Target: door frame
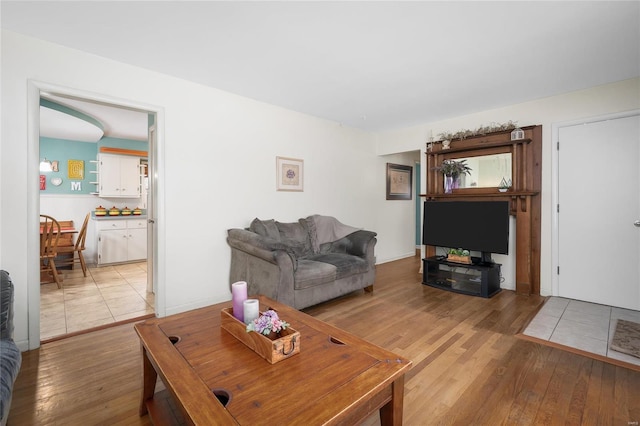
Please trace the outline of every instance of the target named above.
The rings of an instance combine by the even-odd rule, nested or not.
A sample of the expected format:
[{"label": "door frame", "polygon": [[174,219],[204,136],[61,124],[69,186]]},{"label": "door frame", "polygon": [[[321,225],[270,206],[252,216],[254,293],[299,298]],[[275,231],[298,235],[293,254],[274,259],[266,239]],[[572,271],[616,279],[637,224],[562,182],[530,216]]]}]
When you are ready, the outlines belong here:
[{"label": "door frame", "polygon": [[551,244],[552,259],[551,278],[551,296],[559,296],[559,275],[558,270],[559,266],[559,214],[558,210],[559,198],[559,154],[558,149],[559,137],[559,133],[562,128],[583,124],[587,124],[630,117],[640,115],[640,109],[626,111],[572,120],[555,123],[551,124],[552,136],[552,172],[551,195],[552,199],[551,206],[552,221]]},{"label": "door frame", "polygon": [[28,346],[30,350],[40,347],[40,290],[39,257],[39,229],[40,199],[38,179],[39,158],[40,98],[43,92],[78,98],[90,101],[109,104],[118,107],[140,110],[155,115],[156,144],[149,147],[149,161],[154,162],[154,183],[151,196],[154,217],[148,217],[152,222],[149,229],[156,244],[152,247],[148,247],[148,255],[152,257],[152,274],[156,291],[155,300],[155,316],[162,317],[166,315],[166,293],[165,246],[164,213],[165,200],[164,191],[164,131],[164,108],[162,107],[71,88],[34,80],[28,80],[27,101],[27,166],[28,173],[27,180],[30,190],[27,195],[27,206],[26,212],[28,220],[27,233],[27,277],[28,287],[27,292],[28,304]]}]

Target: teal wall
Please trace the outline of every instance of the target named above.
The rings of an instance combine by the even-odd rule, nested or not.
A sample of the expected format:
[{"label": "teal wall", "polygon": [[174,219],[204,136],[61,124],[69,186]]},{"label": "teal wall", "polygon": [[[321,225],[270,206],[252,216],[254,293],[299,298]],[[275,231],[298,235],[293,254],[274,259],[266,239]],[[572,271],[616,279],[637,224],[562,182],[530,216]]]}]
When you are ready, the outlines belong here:
[{"label": "teal wall", "polygon": [[[89,161],[97,159],[97,145],[94,143],[82,142],[41,137],[40,140],[40,161],[44,158],[50,161],[58,161],[59,167],[58,172],[40,172],[40,175],[46,176],[46,189],[39,192],[42,194],[75,194],[80,195],[95,192],[96,186],[88,183],[96,180],[96,175],[88,172],[92,170],[96,170],[96,164]],[[84,179],[80,180],[76,179],[69,179],[68,174],[68,160],[84,160]],[[54,186],[50,180],[54,178],[61,178],[63,183],[59,186]],[[79,182],[81,186],[81,190],[72,190],[72,182]]]},{"label": "teal wall", "polygon": [[[110,147],[146,151],[149,144],[145,141],[139,141],[106,137],[101,139],[98,143],[83,142],[60,139],[40,137],[40,160],[45,159],[52,161],[58,161],[59,167],[57,172],[39,172],[46,177],[46,189],[39,192],[43,194],[66,194],[85,195],[96,191],[96,185],[89,184],[96,181],[97,176],[90,172],[96,170],[97,164],[89,161],[96,161],[99,147]],[[82,180],[68,178],[68,161],[70,160],[84,160],[84,176]],[[59,186],[54,186],[50,180],[54,178],[61,178],[63,183]],[[72,190],[73,182],[80,183],[80,190]]]}]

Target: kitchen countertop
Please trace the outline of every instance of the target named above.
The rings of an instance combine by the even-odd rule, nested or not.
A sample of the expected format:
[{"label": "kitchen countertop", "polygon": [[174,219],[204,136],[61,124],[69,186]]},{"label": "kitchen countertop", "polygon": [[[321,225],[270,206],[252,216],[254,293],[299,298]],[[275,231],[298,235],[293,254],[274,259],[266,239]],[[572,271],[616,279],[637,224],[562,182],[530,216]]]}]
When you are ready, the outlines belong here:
[{"label": "kitchen countertop", "polygon": [[137,219],[147,219],[147,215],[146,214],[138,215],[132,215],[104,216],[95,216],[94,212],[93,211],[91,216],[92,220],[100,221],[109,220],[116,220]]}]

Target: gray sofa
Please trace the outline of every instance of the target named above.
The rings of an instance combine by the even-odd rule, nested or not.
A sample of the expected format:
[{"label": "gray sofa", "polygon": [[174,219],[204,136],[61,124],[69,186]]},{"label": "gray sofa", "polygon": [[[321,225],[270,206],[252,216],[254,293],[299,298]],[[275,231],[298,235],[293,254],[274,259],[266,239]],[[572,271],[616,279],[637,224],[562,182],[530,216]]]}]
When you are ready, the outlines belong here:
[{"label": "gray sofa", "polygon": [[374,249],[376,242],[376,233],[348,226],[329,216],[313,215],[293,223],[283,223],[272,220],[254,219],[249,228],[228,230],[228,243],[232,249],[230,282],[247,281],[249,295],[261,294],[298,309],[314,305],[360,289],[371,291],[375,278],[375,262]]},{"label": "gray sofa", "polygon": [[14,289],[8,272],[1,270],[0,273],[0,423],[2,426],[6,425],[9,411],[11,405],[13,386],[21,365],[21,353],[13,340],[13,307]]}]

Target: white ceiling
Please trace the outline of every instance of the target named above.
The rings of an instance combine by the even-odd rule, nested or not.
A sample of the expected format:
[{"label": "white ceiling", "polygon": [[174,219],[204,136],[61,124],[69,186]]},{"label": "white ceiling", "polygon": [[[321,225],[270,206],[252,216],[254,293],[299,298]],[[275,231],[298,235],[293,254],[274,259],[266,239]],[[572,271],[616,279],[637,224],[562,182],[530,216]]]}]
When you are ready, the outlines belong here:
[{"label": "white ceiling", "polygon": [[87,121],[70,114],[46,107],[40,105],[40,136],[44,137],[77,141],[90,142],[98,142],[104,135],[102,129]]},{"label": "white ceiling", "polygon": [[280,2],[144,1],[27,2],[1,1],[3,28],[224,90],[366,130],[381,131],[425,123],[640,76],[640,1],[495,2],[419,1]]},{"label": "white ceiling", "polygon": [[45,93],[41,95],[43,98],[77,111],[81,112],[97,120],[102,124],[100,128],[74,116],[40,106],[40,135],[46,137],[89,142],[97,142],[102,136],[143,141],[148,140],[148,113],[124,108],[118,108],[108,105]]}]

